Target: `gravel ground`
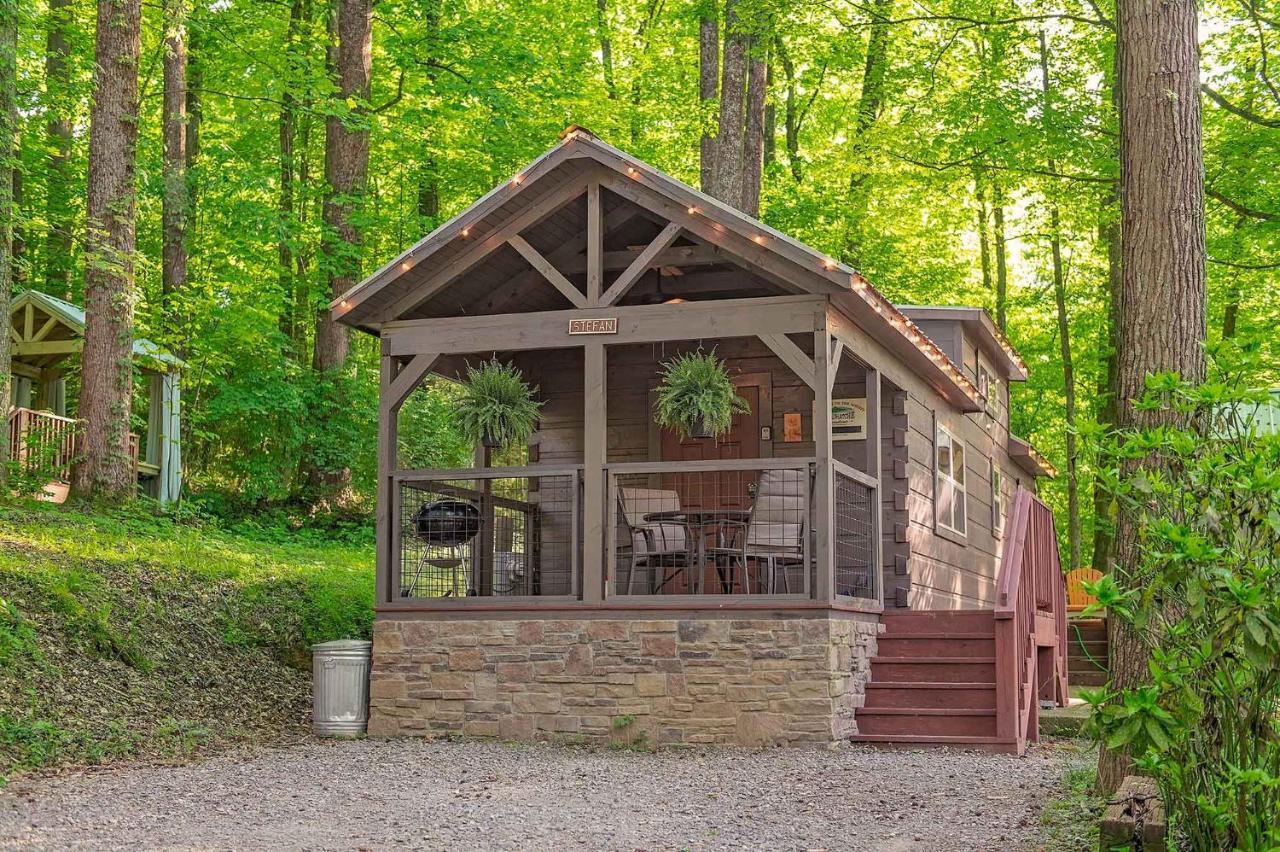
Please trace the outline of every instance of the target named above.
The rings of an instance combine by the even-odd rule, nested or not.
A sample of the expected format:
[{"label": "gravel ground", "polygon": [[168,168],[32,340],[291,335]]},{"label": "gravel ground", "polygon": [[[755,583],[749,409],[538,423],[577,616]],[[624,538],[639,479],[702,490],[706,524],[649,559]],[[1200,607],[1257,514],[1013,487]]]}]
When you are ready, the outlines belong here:
[{"label": "gravel ground", "polygon": [[246,758],[221,757],[185,766],[130,768],[22,782],[0,796],[0,849],[491,849],[495,850],[804,849],[945,850],[1036,848],[1040,831],[1039,808],[1057,792],[1072,755],[1049,747],[1033,749],[1026,758],[944,750],[887,751],[870,748],[619,752],[550,746],[397,740],[306,743]]}]

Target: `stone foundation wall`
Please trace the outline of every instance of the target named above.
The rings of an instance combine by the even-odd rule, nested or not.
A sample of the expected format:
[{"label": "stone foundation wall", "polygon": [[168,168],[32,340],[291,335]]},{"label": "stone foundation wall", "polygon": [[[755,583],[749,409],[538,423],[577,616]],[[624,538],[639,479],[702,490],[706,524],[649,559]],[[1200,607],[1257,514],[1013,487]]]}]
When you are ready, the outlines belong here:
[{"label": "stone foundation wall", "polygon": [[369,734],[375,736],[462,734],[524,740],[558,738],[592,743],[761,745],[830,742],[856,732],[854,712],[861,704],[880,625],[874,616],[823,615],[815,618],[716,619],[438,620],[382,616],[375,622]]}]

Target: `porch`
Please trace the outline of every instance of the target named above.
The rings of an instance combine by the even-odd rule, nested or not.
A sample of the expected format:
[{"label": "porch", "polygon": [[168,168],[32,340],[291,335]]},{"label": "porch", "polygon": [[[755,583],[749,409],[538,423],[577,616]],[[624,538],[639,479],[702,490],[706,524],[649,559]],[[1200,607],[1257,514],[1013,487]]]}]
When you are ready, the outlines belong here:
[{"label": "porch", "polygon": [[[659,340],[526,350],[430,355],[430,371],[457,379],[469,364],[492,356],[515,365],[544,402],[538,429],[509,465],[496,465],[493,451],[478,450],[474,467],[446,470],[389,468],[380,603],[387,611],[509,607],[515,611],[609,607],[746,608],[825,605],[872,613],[881,610],[884,541],[882,467],[902,450],[881,429],[882,388],[891,396],[897,389],[826,330],[825,306],[800,300],[811,312],[803,324],[824,323],[820,333]],[[721,438],[682,438],[654,422],[652,402],[662,363],[676,354],[701,349],[721,356],[747,408]],[[671,327],[698,310],[695,305],[644,307],[670,315],[671,323],[648,323],[647,328]],[[387,385],[388,396],[422,370],[428,361],[414,358]],[[764,299],[738,310],[747,315],[778,311],[775,299]],[[543,316],[504,317],[523,327],[541,327]],[[596,356],[601,361],[598,381],[590,367]]]}]

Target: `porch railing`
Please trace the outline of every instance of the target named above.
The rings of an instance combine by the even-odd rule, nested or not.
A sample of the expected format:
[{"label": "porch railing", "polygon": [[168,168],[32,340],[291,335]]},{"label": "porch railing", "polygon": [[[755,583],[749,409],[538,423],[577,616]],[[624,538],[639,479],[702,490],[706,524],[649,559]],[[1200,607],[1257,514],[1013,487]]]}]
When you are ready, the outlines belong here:
[{"label": "porch railing", "polygon": [[811,598],[814,585],[813,497],[815,461],[811,458],[622,463],[607,466],[606,589],[610,597],[677,595],[724,597],[760,595],[789,598]]},{"label": "porch railing", "polygon": [[[11,410],[8,417],[9,458],[17,462],[23,470],[47,473],[61,482],[69,482],[70,470],[76,456],[77,423],[75,419],[48,412],[19,407]],[[140,436],[131,432],[128,437],[128,452],[136,476],[140,467]]]},{"label": "porch railing", "polygon": [[835,591],[838,596],[881,601],[881,528],[880,495],[877,479],[837,460],[833,460],[834,482],[834,514],[832,527]]},{"label": "porch railing", "polygon": [[486,597],[576,600],[580,592],[581,540],[581,468],[548,466],[478,469],[398,471],[393,477],[391,525],[393,594],[397,598],[448,599]]},{"label": "porch railing", "polygon": [[17,462],[23,470],[47,472],[62,481],[69,480],[70,466],[75,456],[76,420],[58,415],[22,407],[11,410],[8,421],[9,458]]},{"label": "porch railing", "polygon": [[[612,463],[604,467],[604,505],[583,505],[584,473],[582,466],[533,466],[442,470],[403,470],[392,473],[387,535],[389,600],[434,603],[447,607],[501,598],[569,605],[583,600],[583,566],[588,563],[584,531],[593,526],[602,531],[601,590],[605,601],[673,605],[734,605],[734,601],[793,601],[819,599],[832,592],[843,600],[880,601],[880,494],[875,478],[839,462],[832,462],[830,518],[818,517],[819,464],[813,457]],[[832,575],[821,569],[819,536],[829,533]]]}]

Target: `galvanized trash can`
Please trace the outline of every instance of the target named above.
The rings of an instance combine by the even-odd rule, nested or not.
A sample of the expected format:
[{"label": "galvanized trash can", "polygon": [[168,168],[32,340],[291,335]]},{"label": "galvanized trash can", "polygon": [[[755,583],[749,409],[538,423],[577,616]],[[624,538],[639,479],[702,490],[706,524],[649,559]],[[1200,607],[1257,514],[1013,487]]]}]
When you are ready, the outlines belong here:
[{"label": "galvanized trash can", "polygon": [[367,730],[368,713],[371,642],[356,640],[339,640],[312,645],[313,661],[313,731],[317,736],[346,737],[362,735]]}]

